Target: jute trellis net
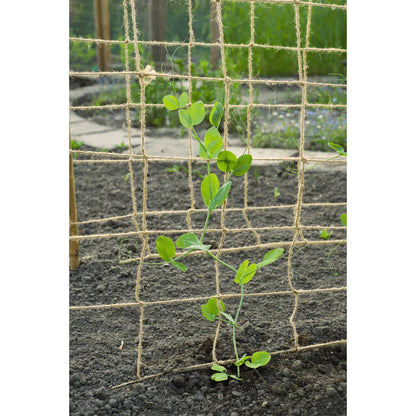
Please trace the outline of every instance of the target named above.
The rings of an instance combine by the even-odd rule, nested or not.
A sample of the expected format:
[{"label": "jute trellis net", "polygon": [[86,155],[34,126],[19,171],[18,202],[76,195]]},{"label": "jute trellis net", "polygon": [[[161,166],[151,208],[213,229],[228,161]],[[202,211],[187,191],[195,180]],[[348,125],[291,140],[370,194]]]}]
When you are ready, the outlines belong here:
[{"label": "jute trellis net", "polygon": [[[152,156],[146,154],[146,107],[163,107],[163,104],[148,104],[145,99],[146,86],[157,77],[172,78],[188,81],[188,95],[191,96],[192,81],[197,80],[222,82],[224,86],[224,149],[227,149],[227,141],[229,136],[230,110],[235,108],[244,109],[247,113],[247,149],[251,153],[252,113],[254,108],[267,108],[292,107],[299,110],[300,134],[298,156],[262,159],[271,162],[296,162],[298,183],[296,203],[292,205],[281,205],[262,207],[248,205],[248,177],[244,174],[244,203],[242,208],[227,208],[226,204],[220,209],[221,215],[220,227],[206,230],[221,235],[220,242],[214,254],[218,257],[228,252],[262,250],[284,247],[287,252],[287,279],[289,290],[263,293],[247,293],[246,297],[279,296],[293,296],[293,310],[289,319],[293,334],[293,348],[269,352],[273,355],[347,343],[344,339],[301,347],[295,319],[300,296],[314,292],[329,292],[346,291],[346,287],[335,287],[322,289],[302,290],[294,288],[292,272],[292,261],[295,246],[316,245],[332,245],[343,244],[346,240],[305,240],[303,230],[325,229],[319,226],[303,226],[301,222],[301,211],[304,206],[342,206],[346,203],[323,203],[303,204],[305,168],[307,163],[318,163],[324,160],[309,158],[304,154],[306,109],[311,107],[334,108],[346,108],[344,104],[313,104],[308,102],[307,88],[312,86],[327,87],[340,87],[340,84],[308,81],[307,52],[332,53],[345,53],[345,49],[333,48],[318,48],[310,46],[312,8],[328,8],[346,10],[346,6],[309,1],[287,0],[233,0],[250,4],[250,42],[246,44],[231,44],[224,41],[222,10],[224,0],[212,0],[219,32],[217,43],[197,42],[194,37],[192,0],[187,1],[189,20],[189,42],[161,42],[141,40],[136,23],[135,0],[119,0],[123,3],[125,40],[111,40],[75,38],[69,40],[94,44],[117,44],[134,45],[134,69],[129,66],[129,50],[125,48],[125,69],[121,71],[95,72],[71,72],[70,76],[124,76],[126,85],[126,102],[122,104],[94,106],[71,106],[70,110],[125,109],[128,138],[128,152],[123,154],[102,152],[75,151],[86,156],[95,156],[90,159],[74,160],[74,163],[124,163],[128,165],[132,204],[132,212],[128,215],[76,222],[76,215],[71,215],[71,230],[70,243],[76,247],[73,253],[77,254],[76,245],[83,239],[117,238],[136,237],[141,240],[142,247],[138,262],[135,302],[81,306],[71,306],[70,310],[121,308],[140,308],[138,336],[137,379],[121,384],[125,385],[158,376],[164,373],[141,375],[145,309],[152,305],[164,305],[208,300],[213,295],[220,299],[238,298],[240,294],[224,294],[220,292],[220,269],[215,261],[216,293],[208,293],[204,296],[152,301],[144,301],[141,297],[141,277],[144,262],[157,259],[158,255],[150,250],[149,239],[160,234],[198,232],[191,224],[191,214],[206,211],[195,207],[193,176],[193,162],[203,160],[193,153],[192,136],[189,132],[189,156],[185,158]],[[296,52],[298,65],[298,79],[292,80],[267,79],[268,85],[297,86],[302,91],[301,104],[259,104],[254,102],[253,85],[266,82],[253,77],[253,48],[267,48],[271,50],[287,50]],[[187,162],[191,207],[185,210],[165,211],[147,210],[148,172],[150,162],[177,161]],[[255,43],[256,23],[256,8],[259,3],[277,3],[293,5],[297,43],[295,47]],[[143,65],[138,45],[186,46],[188,56],[187,75],[159,72],[148,66]],[[218,47],[223,77],[200,77],[193,74],[191,69],[192,57],[192,48],[197,46]],[[293,226],[287,227],[252,227],[249,218],[249,212],[255,210],[278,210],[283,208],[293,208],[294,216]],[[226,215],[233,211],[240,211],[247,225],[243,230],[254,233],[257,244],[238,247],[223,247],[226,233],[241,231],[226,227]],[[136,230],[132,232],[105,234],[77,235],[77,225],[122,220],[131,219]],[[225,48],[244,48],[248,50],[248,78],[233,79],[227,75]],[[148,228],[147,219],[151,216],[161,216],[172,213],[185,215],[189,228],[177,230],[156,230]],[[293,241],[278,241],[271,243],[262,243],[259,232],[271,230],[293,230]],[[234,360],[222,361],[217,359],[216,348],[221,326],[219,321],[214,338],[211,362],[170,370],[176,372],[208,368],[215,362],[228,365]],[[233,83],[243,83],[248,85],[249,99],[247,104],[230,104],[230,88]],[[133,151],[131,109],[138,109],[140,116],[140,152]],[[132,165],[138,162],[143,163],[142,192],[142,210],[138,209],[134,190],[137,178]],[[307,19],[304,47],[301,34],[300,7],[307,7]],[[132,101],[131,86],[134,81],[140,83],[140,103]],[[346,163],[344,160],[337,159],[325,163]],[[340,226],[331,229],[346,229]],[[205,107],[210,108],[209,102]]]}]

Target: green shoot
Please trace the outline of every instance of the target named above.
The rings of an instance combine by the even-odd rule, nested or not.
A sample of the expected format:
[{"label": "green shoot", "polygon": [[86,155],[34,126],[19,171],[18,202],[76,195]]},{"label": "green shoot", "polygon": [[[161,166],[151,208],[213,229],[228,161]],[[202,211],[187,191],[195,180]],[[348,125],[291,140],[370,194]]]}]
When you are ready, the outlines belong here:
[{"label": "green shoot", "polygon": [[279,189],[278,191],[278,187],[274,187],[274,198],[277,198],[280,194]]},{"label": "green shoot", "polygon": [[320,238],[324,239],[325,240],[329,239],[333,233],[333,231],[329,232],[325,229],[320,231]]},{"label": "green shoot", "polygon": [[[183,233],[176,241],[176,245],[169,237],[159,236],[156,242],[156,249],[161,259],[177,268],[183,272],[187,272],[187,267],[178,260],[195,251],[200,251],[207,254],[215,261],[235,272],[234,282],[240,286],[240,300],[235,316],[225,311],[225,305],[223,301],[214,297],[210,298],[205,304],[201,305],[201,312],[204,318],[211,322],[220,321],[232,326],[232,338],[237,369],[237,376],[228,374],[226,368],[217,364],[212,365],[213,374],[212,379],[218,382],[227,380],[229,378],[240,380],[240,368],[243,364],[255,370],[259,367],[266,365],[270,360],[270,354],[264,351],[259,351],[250,356],[244,355],[240,358],[236,338],[236,331],[244,297],[244,285],[251,281],[259,269],[269,265],[283,256],[284,252],[282,248],[271,250],[264,255],[263,261],[250,264],[249,260],[243,261],[238,268],[221,260],[210,251],[210,246],[203,242],[212,211],[224,205],[230,192],[232,184],[231,178],[245,175],[249,170],[252,164],[252,156],[246,153],[238,157],[231,151],[223,150],[223,140],[218,130],[224,110],[223,105],[219,102],[215,103],[209,115],[209,122],[212,126],[206,131],[203,142],[193,127],[205,121],[205,110],[204,103],[200,101],[189,103],[188,95],[184,92],[178,97],[170,95],[163,97],[163,104],[168,110],[177,111],[179,120],[183,127],[189,130],[192,136],[199,144],[199,155],[207,161],[207,173],[201,182],[200,189],[202,199],[207,209],[207,214],[203,230],[200,236],[190,232]],[[210,161],[216,161],[218,169],[226,174],[222,185],[216,174],[210,172]],[[169,172],[178,172],[180,168],[175,164],[172,169],[165,169]],[[176,257],[176,247],[183,250],[182,254]]]}]

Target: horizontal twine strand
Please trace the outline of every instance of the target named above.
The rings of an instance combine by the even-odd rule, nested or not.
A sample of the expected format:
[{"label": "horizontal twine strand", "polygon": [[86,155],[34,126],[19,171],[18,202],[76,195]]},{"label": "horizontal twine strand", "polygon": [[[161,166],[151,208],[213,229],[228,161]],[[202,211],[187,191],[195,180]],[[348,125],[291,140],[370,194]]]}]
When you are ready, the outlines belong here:
[{"label": "horizontal twine strand", "polygon": [[[133,70],[123,71],[103,71],[99,72],[91,71],[70,71],[68,76],[72,77],[76,76],[85,77],[119,76],[133,75],[138,77],[143,76],[166,78],[171,78],[189,80],[200,80],[233,84],[235,83],[246,84],[284,85],[302,87],[305,86],[329,87],[342,88],[347,88],[347,84],[342,84],[323,82],[310,81],[297,79],[291,80],[279,80],[267,78],[238,78],[234,79],[229,77],[210,77],[204,76],[204,77],[193,75],[184,75],[171,73],[157,72],[147,73]],[[213,104],[208,104],[205,106],[213,106]]]},{"label": "horizontal twine strand", "polygon": [[[245,251],[253,251],[259,249],[271,249],[291,246],[293,242],[281,241],[280,242],[268,243],[263,243],[254,245],[233,247],[227,248],[222,248],[221,251],[223,253],[231,253]],[[334,245],[345,244],[347,240],[343,239],[344,240],[312,240],[298,241],[294,243],[295,246],[302,245],[300,246],[315,245]],[[145,261],[158,259],[160,257],[156,254],[152,254],[145,257],[144,260]],[[123,260],[120,261],[120,264],[126,264],[139,261],[136,257],[135,259]],[[193,251],[187,256],[193,256],[200,255],[204,253],[203,251]]]},{"label": "horizontal twine strand", "polygon": [[[146,212],[146,216],[176,215],[191,215],[194,213],[206,213],[206,209],[191,209],[185,210],[171,210],[149,211]],[[225,212],[237,212],[252,211],[263,210],[286,209],[290,209],[294,208],[297,204],[291,204],[289,205],[267,206],[258,206],[239,208],[225,208]],[[114,221],[126,219],[131,218],[133,214],[127,214],[127,215],[108,217],[99,219],[95,219],[87,220],[83,221],[71,222],[72,225],[81,225],[93,223],[101,223],[109,221]],[[346,206],[348,202],[339,202],[335,203],[302,203],[302,207],[327,207]],[[143,215],[142,211],[137,213],[138,217],[139,216]],[[221,210],[217,209],[212,212]]]},{"label": "horizontal twine strand", "polygon": [[[163,229],[165,230],[145,230],[125,232],[115,233],[95,234],[71,236],[68,238],[71,240],[79,240],[104,239],[136,236],[155,235],[164,233],[171,234],[183,233],[184,229],[177,229],[169,230]],[[300,226],[292,225],[294,226],[272,227],[232,228],[225,227],[221,228],[215,228],[207,229],[205,233],[220,233],[224,232],[228,233],[250,231],[264,231],[279,230],[308,229],[308,226]],[[322,226],[322,228],[341,229],[347,229],[343,226]],[[192,232],[202,231],[202,229],[193,229]],[[313,229],[322,229],[315,225]]]},{"label": "horizontal twine strand", "polygon": [[[126,154],[124,158],[121,158],[120,154],[110,152],[97,154],[113,158],[117,158],[119,160],[103,159],[76,159],[72,162],[75,164],[96,163],[127,163],[131,161],[140,162],[146,160],[152,162],[167,162],[172,161],[193,162],[206,163],[206,160],[200,157],[168,157],[152,156],[148,155],[144,156],[141,154]],[[266,158],[262,157],[257,157],[253,158],[253,161],[273,162],[277,161],[298,162],[311,162],[335,164],[346,164],[347,162],[345,158],[340,158],[332,160],[316,158],[300,157],[285,157],[270,157]],[[83,154],[87,155],[94,156],[96,152],[90,151],[71,150],[71,153]]]},{"label": "horizontal twine strand", "polygon": [[[123,387],[145,381],[151,379],[157,378],[167,374],[174,373],[179,373],[205,369],[211,368],[213,364],[226,365],[234,363],[235,362],[234,358],[229,360],[219,360],[201,364],[167,370],[162,372],[141,377],[135,380],[133,380],[111,387],[111,389],[115,389]],[[299,346],[295,348],[274,351],[270,353],[271,356],[275,356],[284,354],[297,353],[305,351],[335,346],[343,345],[347,345],[347,340],[344,339],[322,343],[313,344],[305,346]]]},{"label": "horizontal twine strand", "polygon": [[[133,103],[120,104],[94,105],[70,106],[70,110],[75,111],[75,110],[82,111],[91,110],[114,109],[139,108],[143,107],[148,108],[152,107],[163,108],[163,104],[137,103]],[[251,104],[229,104],[229,109],[237,109],[260,108],[268,109],[279,108],[293,108],[297,109],[302,107],[302,104],[272,104],[255,103]],[[335,104],[309,103],[304,104],[306,107],[321,108],[325,108],[340,109],[347,108],[347,104]],[[207,105],[206,108],[211,107]]]},{"label": "horizontal twine strand", "polygon": [[[69,40],[75,42],[116,45],[125,44],[136,44],[150,46],[163,46],[167,47],[171,46],[182,47],[210,47],[208,48],[217,47],[221,47],[222,43],[215,42],[211,43],[194,41],[190,42],[168,41],[152,41],[138,40],[136,41],[110,40],[94,38],[76,37],[70,37]],[[280,50],[298,51],[297,46],[290,46],[276,45],[252,43],[248,44],[243,44],[225,43],[223,48],[256,48]],[[299,49],[306,52],[333,53],[345,53],[348,51],[343,48],[334,48],[312,47],[304,47]]]},{"label": "horizontal twine strand", "polygon": [[[116,309],[130,307],[143,307],[159,305],[163,305],[195,302],[208,300],[213,297],[220,299],[241,298],[241,293],[233,293],[227,294],[206,296],[187,298],[152,301],[140,301],[123,303],[94,305],[86,305],[70,306],[69,309],[75,311],[75,310],[98,309]],[[297,295],[305,295],[317,293],[328,293],[345,291],[348,289],[344,286],[340,287],[325,288],[296,290]],[[253,293],[245,293],[244,296],[251,297],[281,296],[295,295],[291,289],[286,291],[265,292]]]}]

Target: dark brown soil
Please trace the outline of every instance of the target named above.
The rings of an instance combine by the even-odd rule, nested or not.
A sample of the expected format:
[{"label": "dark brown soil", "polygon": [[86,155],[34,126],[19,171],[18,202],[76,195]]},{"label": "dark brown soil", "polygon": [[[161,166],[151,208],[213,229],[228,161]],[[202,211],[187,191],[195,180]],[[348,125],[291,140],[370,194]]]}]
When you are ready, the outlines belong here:
[{"label": "dark brown soil", "polygon": [[[299,415],[340,416],[346,414],[346,348],[344,344],[299,352],[275,355],[267,366],[256,371],[242,368],[242,381],[213,382],[210,369],[179,373],[171,373],[116,389],[111,387],[136,378],[140,309],[136,307],[111,309],[71,310],[70,317],[70,415],[190,415]],[[151,375],[163,371],[212,361],[211,349],[216,325],[205,320],[200,311],[201,302],[153,305],[145,307],[141,376]],[[120,238],[111,237],[106,239],[81,240],[81,268],[70,273],[70,306],[134,302],[138,263],[120,264],[119,259],[140,256],[142,242],[137,238],[121,243]],[[124,215],[132,212],[131,182],[124,180],[129,168],[123,163],[93,164],[75,163],[78,221]],[[271,352],[293,348],[293,332],[289,322],[294,306],[294,295],[245,297],[240,319],[237,339],[240,355],[261,349]],[[145,265],[141,273],[140,298],[144,301],[210,296],[216,294],[214,262],[202,255],[184,258],[188,271],[183,273],[173,267]],[[346,291],[301,294],[295,321],[301,346],[346,339]],[[296,246],[292,263],[293,278],[296,289],[346,287],[346,245],[310,245]],[[297,175],[281,174],[281,166],[252,166],[248,182],[248,205],[260,207],[295,204],[297,195]],[[165,170],[173,165],[150,163],[147,179],[147,211],[190,209],[188,177],[185,172],[170,173]],[[341,172],[320,170],[306,172],[303,203],[330,202],[346,202],[346,175]],[[270,266],[262,268],[245,288],[247,293],[288,291],[287,257]],[[340,217],[346,206],[320,207],[303,207],[302,225],[341,226]],[[248,211],[252,227],[293,226],[293,208]],[[187,230],[186,214],[148,215],[147,230],[163,230],[174,240],[180,234],[169,234],[168,230]],[[129,232],[135,230],[131,219],[79,226],[80,235]],[[242,260],[260,261],[267,250],[260,249],[221,255],[222,259],[238,268]],[[233,358],[231,328],[223,324],[217,350],[218,359],[225,360]],[[224,248],[256,244],[253,232],[227,233]],[[137,162],[134,166],[135,192],[139,213],[143,204],[143,165]],[[227,207],[243,207],[243,178],[235,178]],[[238,293],[232,273],[220,265],[220,293]],[[262,243],[293,240],[293,231],[269,231],[258,232]],[[226,228],[247,227],[241,213],[226,213]],[[194,176],[195,208],[204,208],[199,192],[200,177]],[[206,215],[196,212],[191,218],[193,227],[202,228]],[[236,312],[238,299],[225,299],[226,308],[232,315]],[[220,234],[207,232],[206,243],[216,247]],[[304,232],[306,240],[320,240],[318,229]],[[330,238],[339,240],[346,238],[344,230],[335,230]],[[220,215],[215,213],[210,224],[211,229],[219,226]],[[149,241],[153,251],[158,234],[150,234]],[[203,165],[195,165],[194,169],[203,174]],[[274,187],[279,189],[280,195],[274,198]],[[228,371],[235,374],[231,365]]]}]

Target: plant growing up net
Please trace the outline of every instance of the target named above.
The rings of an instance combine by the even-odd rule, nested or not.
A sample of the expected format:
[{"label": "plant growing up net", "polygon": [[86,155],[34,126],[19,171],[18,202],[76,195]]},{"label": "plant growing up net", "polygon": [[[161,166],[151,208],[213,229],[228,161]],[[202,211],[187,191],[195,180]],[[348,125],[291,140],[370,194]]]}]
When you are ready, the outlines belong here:
[{"label": "plant growing up net", "polygon": [[[220,207],[225,203],[232,184],[232,179],[242,176],[249,171],[252,163],[252,155],[244,154],[238,157],[230,151],[223,150],[223,139],[218,129],[223,115],[224,107],[219,101],[215,103],[209,115],[209,120],[211,127],[206,131],[203,141],[198,135],[194,127],[200,124],[205,118],[205,110],[204,103],[200,101],[188,104],[188,94],[184,91],[179,98],[170,95],[163,97],[163,104],[169,110],[178,112],[179,121],[183,126],[191,131],[192,136],[199,144],[199,155],[207,161],[207,173],[202,181],[200,189],[203,201],[207,208],[206,220],[200,236],[189,232],[183,234],[174,242],[169,237],[163,236],[158,237],[156,244],[157,251],[162,260],[169,263],[183,272],[187,272],[187,267],[181,260],[194,251],[202,251],[226,268],[230,269],[235,273],[234,283],[240,287],[240,300],[237,310],[234,315],[227,312],[223,301],[214,297],[210,298],[205,304],[201,305],[201,311],[204,318],[212,322],[219,320],[232,326],[232,338],[235,357],[234,364],[237,368],[237,375],[227,373],[227,369],[216,363],[211,367],[214,372],[211,378],[216,381],[222,381],[232,378],[240,380],[240,367],[244,365],[255,370],[259,367],[264,366],[270,361],[271,357],[267,351],[258,351],[249,356],[244,353],[241,357],[238,351],[236,339],[236,329],[238,329],[238,320],[243,305],[244,295],[244,286],[251,281],[259,269],[272,263],[284,255],[284,250],[280,248],[269,251],[264,256],[263,261],[256,263],[251,263],[247,259],[236,267],[221,260],[210,251],[210,245],[204,244],[204,238],[212,211]],[[210,165],[211,161],[216,161],[218,169],[225,173],[222,185],[216,174],[210,172]],[[181,248],[184,252],[176,257],[176,247]]]}]

